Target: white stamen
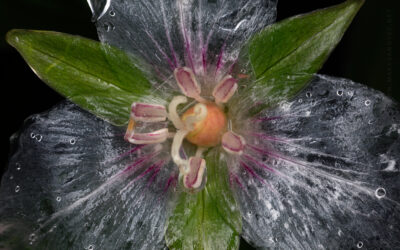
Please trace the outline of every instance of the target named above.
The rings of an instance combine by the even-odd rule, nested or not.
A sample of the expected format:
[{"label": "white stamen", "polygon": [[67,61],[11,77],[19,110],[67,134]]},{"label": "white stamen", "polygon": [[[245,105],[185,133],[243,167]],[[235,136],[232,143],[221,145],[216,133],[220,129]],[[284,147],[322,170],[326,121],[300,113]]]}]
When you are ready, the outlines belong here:
[{"label": "white stamen", "polygon": [[183,183],[186,188],[191,189],[195,189],[200,187],[202,183],[203,179],[203,175],[206,167],[206,163],[205,160],[199,157],[190,157],[189,160],[189,169],[188,173],[184,175],[183,179]]},{"label": "white stamen", "polygon": [[201,121],[205,119],[207,117],[207,113],[208,113],[206,105],[202,104],[203,103],[199,103],[194,106],[194,113],[190,115],[187,116],[185,122],[185,128],[189,130],[190,131],[194,129],[196,123]]},{"label": "white stamen", "polygon": [[150,104],[140,103],[133,103],[131,107],[131,118],[136,121],[151,122],[156,122],[165,121],[167,114],[165,107],[161,105]]},{"label": "white stamen", "polygon": [[148,133],[136,133],[133,131],[131,135],[126,138],[130,143],[135,144],[154,144],[164,142],[168,137],[169,133],[167,128],[163,128],[163,129]]},{"label": "white stamen", "polygon": [[229,75],[228,75],[222,79],[214,89],[212,94],[214,97],[217,104],[220,103],[226,103],[233,95],[238,87],[236,79]]},{"label": "white stamen", "polygon": [[222,137],[221,143],[224,150],[229,153],[232,154],[236,154],[241,155],[243,152],[244,147],[246,143],[243,137],[232,132],[233,131],[227,131]]},{"label": "white stamen", "polygon": [[179,105],[187,102],[187,98],[184,96],[175,96],[170,103],[168,107],[168,113],[169,111],[168,118],[174,125],[176,129],[183,129],[184,127],[184,125],[181,120],[177,112],[177,106]]},{"label": "white stamen", "polygon": [[174,71],[174,75],[178,85],[184,95],[195,99],[199,102],[204,102],[207,101],[200,96],[201,90],[199,85],[192,70],[190,68],[184,67],[180,67],[182,68],[176,68]]},{"label": "white stamen", "polygon": [[183,140],[189,131],[183,130],[178,130],[174,136],[171,148],[171,155],[174,162],[181,170],[182,173],[182,170],[185,174],[187,171],[187,165],[188,161],[184,159],[181,158],[180,154],[180,150]]}]

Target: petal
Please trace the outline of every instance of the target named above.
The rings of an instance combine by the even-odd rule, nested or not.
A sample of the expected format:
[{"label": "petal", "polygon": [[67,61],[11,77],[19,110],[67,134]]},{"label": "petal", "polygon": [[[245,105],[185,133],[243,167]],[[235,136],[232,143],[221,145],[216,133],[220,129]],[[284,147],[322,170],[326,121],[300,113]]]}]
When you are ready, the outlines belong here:
[{"label": "petal", "polygon": [[[175,67],[188,66],[198,75],[213,70],[226,71],[236,59],[243,41],[247,40],[250,36],[275,20],[276,12],[276,1],[270,0],[256,0],[250,1],[244,0],[228,1],[224,0],[210,1],[203,0],[199,1],[141,1],[103,0],[104,4],[95,4],[103,7],[93,13],[96,18],[101,16],[96,22],[100,40],[119,47],[141,57],[161,75],[169,76]],[[100,1],[88,0],[92,4]],[[109,6],[106,2],[110,2]]]},{"label": "petal", "polygon": [[[238,188],[238,195],[244,221],[244,238],[256,246],[281,249],[354,249],[362,247],[366,249],[392,249],[398,247],[400,240],[400,174],[400,115],[399,104],[394,102],[379,92],[348,80],[318,75],[311,85],[290,102],[285,103],[261,117],[262,131],[246,140],[257,160],[246,160],[242,158],[265,183],[239,171],[240,178],[247,178],[242,189]],[[262,166],[269,166],[273,171],[265,171]]]},{"label": "petal", "polygon": [[116,128],[73,105],[65,102],[45,113],[31,117],[18,136],[14,138],[16,149],[9,162],[9,168],[2,179],[0,193],[0,236],[3,246],[10,249],[154,249],[164,248],[164,232],[167,209],[165,188],[171,184],[170,179],[173,165],[169,163],[169,156],[163,150],[163,145],[132,146],[123,140],[123,130]]}]

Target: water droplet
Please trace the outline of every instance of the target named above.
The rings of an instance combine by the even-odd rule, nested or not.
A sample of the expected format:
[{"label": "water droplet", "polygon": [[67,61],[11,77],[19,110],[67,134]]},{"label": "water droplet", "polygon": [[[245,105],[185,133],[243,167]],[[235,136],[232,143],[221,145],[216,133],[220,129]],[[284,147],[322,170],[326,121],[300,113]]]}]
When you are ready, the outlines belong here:
[{"label": "water droplet", "polygon": [[370,124],[370,125],[374,123],[374,120],[370,120],[369,119],[368,124]]},{"label": "water droplet", "polygon": [[115,29],[115,27],[112,23],[108,22],[105,22],[104,25],[104,29],[107,31],[105,32],[109,32]]},{"label": "water droplet", "polygon": [[112,9],[109,13],[110,16],[114,17],[115,15],[115,13]]},{"label": "water droplet", "polygon": [[378,188],[377,188],[375,192],[375,196],[379,199],[380,199],[386,196],[386,190],[384,188],[380,187]]},{"label": "water droplet", "polygon": [[19,163],[14,164],[16,165],[16,170],[19,171],[21,170],[21,164]]},{"label": "water droplet", "polygon": [[349,91],[347,92],[348,96],[352,97],[354,94],[354,92],[353,91]]},{"label": "water droplet", "polygon": [[311,92],[307,92],[306,95],[307,98],[309,98],[313,95],[312,94]]},{"label": "water droplet", "polygon": [[15,37],[15,41],[18,42],[19,42],[19,38],[17,37]]},{"label": "water droplet", "polygon": [[34,133],[31,133],[30,136],[33,140],[36,136]]},{"label": "water droplet", "polygon": [[9,178],[10,180],[14,179],[14,176],[12,174]]},{"label": "water droplet", "polygon": [[35,240],[36,242],[36,234],[32,233],[31,235],[30,233],[29,239],[31,242],[32,244]]},{"label": "water droplet", "polygon": [[301,102],[304,100],[300,99],[298,101],[299,103],[303,103]]},{"label": "water droplet", "polygon": [[93,245],[90,245],[86,248],[89,250],[93,250],[94,248],[94,246]]},{"label": "water droplet", "polygon": [[363,242],[361,241],[360,240],[357,244],[357,248],[362,248],[363,246]]},{"label": "water droplet", "polygon": [[366,106],[368,106],[372,103],[371,102],[370,100],[366,100],[365,103]]},{"label": "water droplet", "polygon": [[15,192],[18,193],[20,190],[20,186],[18,184],[15,188]]},{"label": "water droplet", "polygon": [[73,145],[77,142],[76,141],[73,137],[73,139],[70,139],[70,144]]},{"label": "water droplet", "polygon": [[56,199],[57,202],[60,202],[61,201],[61,197],[59,196],[57,196]]},{"label": "water droplet", "polygon": [[342,96],[343,95],[343,91],[342,90],[338,90],[337,93],[338,96]]}]

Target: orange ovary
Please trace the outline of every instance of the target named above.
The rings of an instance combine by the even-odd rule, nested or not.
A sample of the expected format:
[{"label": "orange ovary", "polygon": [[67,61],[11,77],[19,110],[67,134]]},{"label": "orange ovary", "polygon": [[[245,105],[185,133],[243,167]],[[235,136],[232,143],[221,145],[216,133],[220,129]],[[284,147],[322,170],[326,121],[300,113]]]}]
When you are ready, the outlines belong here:
[{"label": "orange ovary", "polygon": [[[195,128],[185,137],[190,142],[198,146],[205,147],[212,147],[218,145],[221,141],[222,136],[226,130],[227,122],[226,116],[222,110],[216,105],[211,103],[206,105],[207,109],[207,115],[205,119],[195,124]],[[185,112],[180,119],[185,122],[186,118],[194,112],[194,106]]]}]

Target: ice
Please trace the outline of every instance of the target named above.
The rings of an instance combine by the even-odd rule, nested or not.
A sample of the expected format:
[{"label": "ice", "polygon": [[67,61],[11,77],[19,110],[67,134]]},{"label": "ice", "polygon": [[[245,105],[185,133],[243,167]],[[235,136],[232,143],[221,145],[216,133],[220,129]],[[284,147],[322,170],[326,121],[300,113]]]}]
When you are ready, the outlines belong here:
[{"label": "ice", "polygon": [[124,128],[117,128],[97,118],[73,104],[65,101],[49,111],[28,118],[18,136],[13,137],[14,151],[10,160],[8,169],[2,179],[0,193],[0,246],[13,249],[20,249],[28,246],[35,249],[90,249],[128,249],[159,249],[164,247],[164,232],[170,194],[166,188],[167,180],[174,171],[174,166],[169,163],[169,155],[164,153],[162,146],[133,146],[123,140]]},{"label": "ice", "polygon": [[[400,119],[399,105],[381,93],[349,80],[318,75],[309,86],[292,100],[264,113],[260,118],[260,132],[265,136],[259,137],[248,135],[247,141],[258,150],[249,150],[245,153],[260,158],[265,157],[265,164],[273,170],[262,169],[261,163],[252,165],[255,172],[265,183],[260,182],[236,164],[229,166],[238,173],[244,186],[236,188],[243,217],[243,237],[257,247],[287,249],[347,249],[361,247],[367,249],[393,249],[400,246],[400,175],[398,163],[400,156],[400,135],[397,129]],[[251,178],[255,181],[244,181]]]}]

